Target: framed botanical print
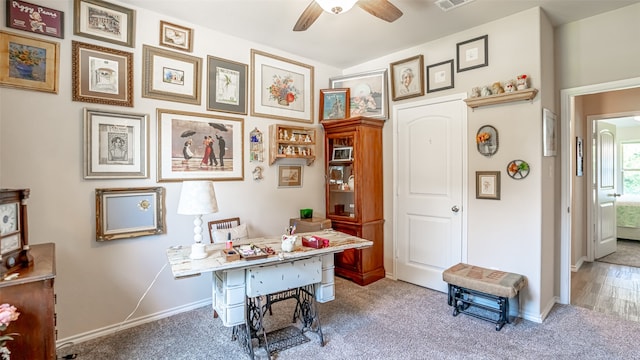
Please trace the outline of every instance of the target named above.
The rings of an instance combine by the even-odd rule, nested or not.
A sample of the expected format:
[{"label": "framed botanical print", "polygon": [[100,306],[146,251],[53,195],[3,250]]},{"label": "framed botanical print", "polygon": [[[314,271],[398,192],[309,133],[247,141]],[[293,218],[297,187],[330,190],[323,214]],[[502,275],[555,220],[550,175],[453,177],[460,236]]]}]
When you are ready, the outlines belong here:
[{"label": "framed botanical print", "polygon": [[84,152],[84,179],[105,179],[148,178],[149,164],[149,116],[145,114],[115,112],[84,108],[84,131],[85,135]]},{"label": "framed botanical print", "polygon": [[169,181],[198,180],[242,180],[244,175],[243,119],[239,118],[162,109],[157,109],[158,154],[157,177],[158,182]]},{"label": "framed botanical print", "polygon": [[478,68],[488,66],[488,35],[484,35],[476,38],[461,42],[456,45],[457,63],[457,72],[461,72]]},{"label": "framed botanical print", "polygon": [[476,199],[487,199],[500,200],[500,171],[476,171]]},{"label": "framed botanical print", "polygon": [[60,38],[64,38],[64,13],[61,11],[19,0],[6,0],[6,26],[12,28],[37,34],[50,36]]},{"label": "framed botanical print", "polygon": [[350,114],[350,88],[342,88],[338,89],[320,89],[319,120],[345,119],[348,118]]},{"label": "framed botanical print", "polygon": [[390,64],[391,72],[392,98],[395,101],[424,95],[424,59],[423,55],[418,55],[413,57],[398,61]]},{"label": "framed botanical print", "polygon": [[9,87],[54,93],[58,93],[59,71],[59,43],[46,41],[36,38],[0,31],[0,46],[3,50],[0,54],[0,85]]},{"label": "framed botanical print", "polygon": [[453,88],[454,86],[453,63],[453,59],[450,60],[427,66],[427,92],[429,93]]},{"label": "framed botanical print", "polygon": [[193,48],[193,29],[174,24],[164,21],[160,21],[160,45],[183,51],[192,52]]},{"label": "framed botanical print", "polygon": [[85,37],[130,47],[134,47],[135,31],[135,11],[131,9],[101,0],[74,0],[74,34]]},{"label": "framed botanical print", "polygon": [[72,100],[93,103],[133,107],[133,53],[103,47],[96,45],[72,41]]},{"label": "framed botanical print", "polygon": [[143,78],[142,97],[200,105],[201,101],[200,93],[202,66],[200,58],[159,48],[143,45]]},{"label": "framed botanical print", "polygon": [[315,67],[257,50],[251,48],[251,70],[252,98],[251,115],[277,119],[310,123],[314,122],[313,112],[314,100],[314,68]]},{"label": "framed botanical print", "polygon": [[208,56],[207,91],[207,110],[217,111],[230,113],[243,114],[247,114],[247,65],[241,63],[212,56]]},{"label": "framed botanical print", "polygon": [[330,79],[330,87],[334,89],[341,88],[350,88],[350,117],[363,116],[384,120],[388,119],[389,114],[388,101],[388,91],[387,70],[383,69],[355,74],[334,77]]}]

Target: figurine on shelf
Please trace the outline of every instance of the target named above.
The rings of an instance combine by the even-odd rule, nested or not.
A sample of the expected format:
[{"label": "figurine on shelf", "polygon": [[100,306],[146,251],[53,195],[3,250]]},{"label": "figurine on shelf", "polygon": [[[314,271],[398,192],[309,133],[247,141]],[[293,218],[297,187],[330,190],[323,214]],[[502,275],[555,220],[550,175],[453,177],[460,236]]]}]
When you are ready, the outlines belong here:
[{"label": "figurine on shelf", "polygon": [[494,82],[492,85],[492,93],[495,94],[500,94],[505,92],[505,91],[502,86],[500,82]]},{"label": "figurine on shelf", "polygon": [[283,129],[279,129],[278,132],[278,136],[279,140],[283,140],[284,138],[284,136]]},{"label": "figurine on shelf", "polygon": [[307,134],[304,140],[306,142],[310,142],[312,141],[310,136],[311,135]]},{"label": "figurine on shelf", "polygon": [[480,88],[478,87],[473,87],[471,91],[470,96],[472,98],[476,98],[481,96],[480,93]]},{"label": "figurine on shelf", "polygon": [[289,139],[288,138],[288,132],[285,128],[283,136],[283,140]]},{"label": "figurine on shelf", "polygon": [[488,86],[483,86],[481,92],[482,97],[492,95],[492,93]]},{"label": "figurine on shelf", "polygon": [[293,148],[290,146],[289,145],[286,149],[286,155],[292,155],[293,153]]},{"label": "figurine on shelf", "polygon": [[510,93],[516,91],[516,81],[512,79],[510,80],[508,80],[505,84],[505,91],[506,93]]},{"label": "figurine on shelf", "polygon": [[524,90],[528,88],[527,77],[528,76],[524,74],[522,75],[517,76],[517,90]]},{"label": "figurine on shelf", "polygon": [[293,142],[297,141],[296,135],[293,133],[292,132],[291,138],[289,140]]}]

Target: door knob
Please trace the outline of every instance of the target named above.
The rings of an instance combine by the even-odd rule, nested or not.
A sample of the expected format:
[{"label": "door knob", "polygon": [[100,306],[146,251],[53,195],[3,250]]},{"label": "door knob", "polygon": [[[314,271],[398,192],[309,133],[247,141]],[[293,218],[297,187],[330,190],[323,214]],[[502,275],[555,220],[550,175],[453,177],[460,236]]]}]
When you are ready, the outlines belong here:
[{"label": "door knob", "polygon": [[460,209],[455,205],[450,209],[455,213],[459,212]]}]

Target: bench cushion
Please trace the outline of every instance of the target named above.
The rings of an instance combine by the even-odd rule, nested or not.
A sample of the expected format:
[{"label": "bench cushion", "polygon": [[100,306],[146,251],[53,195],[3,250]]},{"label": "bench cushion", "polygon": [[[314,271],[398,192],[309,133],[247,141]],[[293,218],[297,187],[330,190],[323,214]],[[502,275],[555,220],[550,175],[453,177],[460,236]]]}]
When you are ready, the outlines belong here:
[{"label": "bench cushion", "polygon": [[470,265],[462,263],[460,263],[451,267],[443,272],[443,280],[450,284],[497,296],[510,298],[516,296],[520,290],[526,285],[526,278],[522,275]]}]

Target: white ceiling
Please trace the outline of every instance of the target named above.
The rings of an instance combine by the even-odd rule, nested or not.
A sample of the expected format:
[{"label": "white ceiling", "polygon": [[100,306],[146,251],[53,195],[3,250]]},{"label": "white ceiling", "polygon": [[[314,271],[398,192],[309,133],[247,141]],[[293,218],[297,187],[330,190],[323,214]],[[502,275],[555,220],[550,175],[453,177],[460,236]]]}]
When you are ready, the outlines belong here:
[{"label": "white ceiling", "polygon": [[[342,69],[347,68],[396,51],[420,44],[538,6],[546,12],[554,26],[560,25],[640,2],[640,0],[476,0],[455,9],[445,12],[435,5],[435,0],[391,0],[405,15],[391,24],[372,16],[356,6],[348,12],[338,15],[323,13],[307,31],[295,33],[292,29],[299,16],[312,0],[120,0],[120,2],[147,9],[184,21],[181,25],[195,24],[294,54]],[[195,47],[201,41],[207,41],[194,32]]]}]

